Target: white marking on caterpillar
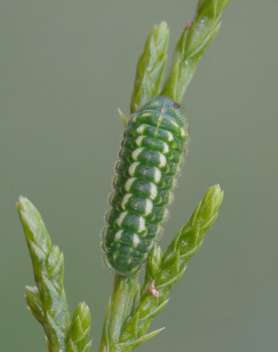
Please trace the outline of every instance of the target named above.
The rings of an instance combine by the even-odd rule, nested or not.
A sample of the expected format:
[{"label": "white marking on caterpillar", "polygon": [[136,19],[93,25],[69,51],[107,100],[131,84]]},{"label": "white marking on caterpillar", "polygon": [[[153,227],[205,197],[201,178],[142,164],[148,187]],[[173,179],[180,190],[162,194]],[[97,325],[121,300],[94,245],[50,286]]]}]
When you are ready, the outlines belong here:
[{"label": "white marking on caterpillar", "polygon": [[170,131],[165,131],[167,132],[168,140],[169,141],[173,141],[174,140],[174,136],[173,135]]},{"label": "white marking on caterpillar", "polygon": [[137,141],[135,141],[138,146],[140,147],[142,142],[145,138],[145,136],[140,136],[135,140]]},{"label": "white marking on caterpillar", "polygon": [[128,171],[131,177],[132,176],[133,176],[135,172],[137,167],[140,163],[139,162],[135,162],[131,164]]},{"label": "white marking on caterpillar", "polygon": [[138,231],[139,233],[145,230],[146,230],[145,221],[145,220],[141,215],[139,218],[139,226]]},{"label": "white marking on caterpillar", "polygon": [[129,178],[126,183],[125,186],[125,190],[128,191],[130,190],[131,186],[136,179],[135,177],[131,177],[133,178]]},{"label": "white marking on caterpillar", "polygon": [[157,168],[155,166],[154,170],[155,169],[154,180],[156,183],[160,183],[159,182],[161,179],[161,171]]},{"label": "white marking on caterpillar", "polygon": [[165,156],[161,153],[159,155],[160,164],[159,162],[159,167],[164,167],[166,165],[167,161]]},{"label": "white marking on caterpillar", "polygon": [[136,129],[137,133],[142,134],[144,131],[145,127],[149,126],[147,124],[143,124],[141,125]]},{"label": "white marking on caterpillar", "polygon": [[124,219],[128,213],[127,211],[123,212],[122,212],[116,221],[116,223],[119,225],[117,226],[121,226],[122,223]]},{"label": "white marking on caterpillar", "polygon": [[169,145],[168,147],[167,143],[163,142],[163,153],[166,154],[169,152]]},{"label": "white marking on caterpillar", "polygon": [[178,124],[174,121],[170,121],[171,125],[178,129],[180,129]]},{"label": "white marking on caterpillar", "polygon": [[154,183],[150,182],[150,199],[154,200],[156,198],[157,194],[157,187]]},{"label": "white marking on caterpillar", "polygon": [[159,296],[159,290],[158,292],[155,288],[154,282],[156,281],[153,281],[148,288],[149,292],[155,297],[158,298]]},{"label": "white marking on caterpillar", "polygon": [[118,231],[115,235],[115,240],[118,241],[119,241],[122,235],[123,231],[124,230],[122,230]]},{"label": "white marking on caterpillar", "polygon": [[138,247],[137,246],[140,242],[140,238],[136,235],[138,234],[134,234],[133,237],[133,241],[132,242],[134,247]]},{"label": "white marking on caterpillar", "polygon": [[122,201],[121,205],[124,210],[125,208],[125,206],[128,201],[132,195],[131,193],[127,193],[127,195],[126,193]]},{"label": "white marking on caterpillar", "polygon": [[145,148],[143,147],[141,147],[136,149],[132,152],[132,156],[133,160],[137,160],[139,155],[140,155],[140,154]]},{"label": "white marking on caterpillar", "polygon": [[150,199],[146,199],[146,202],[145,215],[148,215],[152,212],[153,208],[153,204],[151,200]]}]

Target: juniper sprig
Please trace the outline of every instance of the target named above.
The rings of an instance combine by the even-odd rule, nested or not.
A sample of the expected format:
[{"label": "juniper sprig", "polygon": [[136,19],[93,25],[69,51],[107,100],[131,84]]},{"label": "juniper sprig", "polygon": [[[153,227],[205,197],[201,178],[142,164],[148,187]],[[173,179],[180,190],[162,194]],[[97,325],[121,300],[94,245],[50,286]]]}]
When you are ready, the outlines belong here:
[{"label": "juniper sprig", "polygon": [[137,68],[136,76],[131,101],[131,113],[134,113],[144,103],[159,94],[161,84],[167,61],[167,51],[169,39],[169,30],[166,22],[162,22],[158,25],[155,25],[151,31],[148,37],[143,50],[139,58]]},{"label": "juniper sprig", "polygon": [[176,45],[173,56],[173,61],[170,73],[166,81],[162,90],[161,95],[166,96],[179,103],[182,101],[182,98],[196,70],[199,60],[217,33],[220,27],[219,19],[220,19],[223,10],[227,7],[231,0],[199,0],[194,17],[193,19],[188,22],[179,40]]},{"label": "juniper sprig", "polygon": [[68,306],[63,284],[64,262],[63,255],[57,246],[52,246],[50,237],[39,212],[27,198],[20,197],[17,205],[19,214],[23,227],[33,266],[35,279],[37,286],[34,287],[26,286],[26,299],[28,308],[36,319],[41,323],[44,329],[49,352],[58,352],[62,351],[75,352],[88,352],[90,347],[91,341],[85,346],[89,334],[90,318],[89,308],[83,303],[77,307],[70,326],[70,320]]},{"label": "juniper sprig", "polygon": [[[198,251],[202,244],[204,236],[217,218],[219,208],[223,199],[223,192],[218,185],[210,187],[203,200],[198,204],[189,221],[181,229],[172,241],[163,256],[159,246],[156,246],[149,258],[146,268],[145,280],[140,293],[137,281],[137,274],[130,277],[124,277],[116,274],[113,297],[109,303],[105,320],[102,342],[99,352],[129,352],[161,331],[162,328],[147,334],[146,333],[154,317],[165,307],[168,302],[168,295],[170,290],[177,281],[179,281],[186,269],[186,265],[189,259]],[[109,333],[112,328],[117,331],[116,338],[109,338]],[[128,305],[124,303],[127,298],[128,295]],[[117,321],[117,313],[121,318]]]}]

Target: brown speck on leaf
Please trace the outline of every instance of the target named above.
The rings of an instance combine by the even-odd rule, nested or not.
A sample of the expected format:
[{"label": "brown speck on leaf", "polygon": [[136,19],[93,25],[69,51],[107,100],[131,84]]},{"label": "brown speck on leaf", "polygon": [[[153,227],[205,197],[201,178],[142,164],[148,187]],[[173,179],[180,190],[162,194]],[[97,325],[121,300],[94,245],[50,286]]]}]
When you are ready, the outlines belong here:
[{"label": "brown speck on leaf", "polygon": [[149,292],[151,292],[154,297],[158,298],[159,296],[159,290],[158,292],[155,288],[154,281],[153,281],[148,288]]},{"label": "brown speck on leaf", "polygon": [[193,20],[191,19],[189,20],[188,21],[186,25],[185,29],[189,29],[191,27]]}]

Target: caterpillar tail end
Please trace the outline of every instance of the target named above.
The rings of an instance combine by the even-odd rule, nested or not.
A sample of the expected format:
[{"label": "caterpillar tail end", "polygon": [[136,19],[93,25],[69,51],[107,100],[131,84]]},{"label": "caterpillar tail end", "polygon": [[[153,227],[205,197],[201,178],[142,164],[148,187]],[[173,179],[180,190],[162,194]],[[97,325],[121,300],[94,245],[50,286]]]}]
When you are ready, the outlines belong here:
[{"label": "caterpillar tail end", "polygon": [[104,253],[103,258],[104,262],[108,269],[117,274],[127,277],[133,276],[135,274],[139,271],[142,265],[140,262],[140,265],[131,268],[126,265],[127,264],[120,266],[118,264],[117,266],[115,261],[110,259],[107,253]]}]

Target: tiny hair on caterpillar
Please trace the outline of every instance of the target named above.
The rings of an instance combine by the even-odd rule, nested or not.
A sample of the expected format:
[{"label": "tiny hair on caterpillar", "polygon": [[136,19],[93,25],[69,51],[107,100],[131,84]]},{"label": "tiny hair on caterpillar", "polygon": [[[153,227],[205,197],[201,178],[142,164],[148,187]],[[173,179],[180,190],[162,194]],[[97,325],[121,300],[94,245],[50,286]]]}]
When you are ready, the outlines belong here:
[{"label": "tiny hair on caterpillar", "polygon": [[184,158],[188,141],[187,122],[185,114],[179,104],[167,97],[156,97],[143,105],[131,116],[124,131],[118,161],[115,168],[116,173],[113,182],[113,191],[109,199],[110,209],[106,215],[106,226],[102,234],[103,239],[102,246],[104,253],[104,262],[109,269],[118,274],[125,276],[134,275],[146,261],[161,233],[161,225],[166,217],[167,209],[172,197],[172,190],[175,185],[181,164]]}]

